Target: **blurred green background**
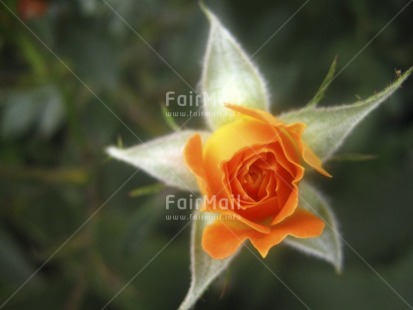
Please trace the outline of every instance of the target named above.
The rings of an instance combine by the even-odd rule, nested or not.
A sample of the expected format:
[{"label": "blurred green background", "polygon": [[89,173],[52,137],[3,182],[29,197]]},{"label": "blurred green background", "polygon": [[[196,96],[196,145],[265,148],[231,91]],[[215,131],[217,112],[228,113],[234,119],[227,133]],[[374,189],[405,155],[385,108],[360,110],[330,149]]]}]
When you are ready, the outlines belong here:
[{"label": "blurred green background", "polygon": [[[63,1],[21,0],[1,0],[0,9],[0,305],[8,300],[3,309],[102,309],[136,273],[136,278],[110,303],[107,309],[176,309],[189,286],[189,228],[184,229],[163,251],[157,254],[187,222],[167,221],[164,215],[177,214],[177,210],[165,210],[165,196],[175,190],[166,188],[152,195],[130,197],[131,190],[156,183],[154,179],[126,164],[109,160],[103,151],[106,146],[122,142],[126,147],[139,143],[137,136],[144,141],[171,132],[161,110],[167,90],[186,95],[191,89],[146,45],[148,44],[193,87],[197,86],[209,26],[196,1],[107,0],[121,18],[102,0]],[[312,309],[413,309],[413,78],[357,129],[327,167],[334,176],[332,180],[317,178],[318,187],[328,196],[339,220],[344,238],[355,251],[344,245],[345,264],[343,273],[338,275],[330,265],[281,245],[271,251],[265,262],[288,287]],[[313,96],[336,55],[341,69],[351,62],[333,82],[324,101],[325,105],[350,103],[382,89],[396,78],[396,70],[405,70],[413,65],[412,3],[384,29],[385,25],[407,4],[408,0],[378,1],[357,0],[345,1],[231,1],[205,1],[221,18],[251,55],[304,4],[302,8],[253,58],[266,78],[271,91],[274,113],[302,106]],[[298,299],[248,251],[244,250],[230,268],[201,299],[195,309],[305,309]],[[177,117],[175,121],[186,128],[201,128],[205,126],[200,118]],[[365,161],[343,161],[343,153],[372,154],[376,159]],[[47,259],[47,264],[9,300],[12,295]],[[382,29],[381,33],[352,61],[353,57]],[[381,275],[382,280],[363,260]]]}]

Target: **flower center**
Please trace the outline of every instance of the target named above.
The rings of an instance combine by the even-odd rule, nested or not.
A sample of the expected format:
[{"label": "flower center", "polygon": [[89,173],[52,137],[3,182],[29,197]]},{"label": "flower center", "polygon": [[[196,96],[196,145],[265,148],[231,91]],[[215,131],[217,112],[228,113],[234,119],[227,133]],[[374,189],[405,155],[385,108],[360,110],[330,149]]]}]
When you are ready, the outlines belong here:
[{"label": "flower center", "polygon": [[245,178],[245,183],[247,183],[251,185],[255,185],[257,184],[257,180],[259,180],[259,179],[262,175],[261,171],[260,171],[255,167],[251,167],[251,168],[248,172]]},{"label": "flower center", "polygon": [[266,188],[270,177],[271,172],[269,171],[271,167],[268,161],[267,163],[268,158],[267,154],[260,154],[259,158],[256,159],[251,163],[245,167],[244,174],[241,179],[242,179],[242,186],[245,193],[252,199],[256,201],[262,200],[267,194]]}]

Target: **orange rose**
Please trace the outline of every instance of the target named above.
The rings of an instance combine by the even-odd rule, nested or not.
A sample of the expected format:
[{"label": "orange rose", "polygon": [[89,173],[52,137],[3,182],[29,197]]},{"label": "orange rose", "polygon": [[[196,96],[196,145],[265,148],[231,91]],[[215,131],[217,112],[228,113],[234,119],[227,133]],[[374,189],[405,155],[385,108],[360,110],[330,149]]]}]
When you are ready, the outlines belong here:
[{"label": "orange rose", "polygon": [[47,1],[43,0],[20,0],[18,3],[18,11],[20,16],[25,20],[29,20],[37,18],[43,16],[46,12],[48,8],[49,5]]},{"label": "orange rose", "polygon": [[219,215],[216,220],[205,228],[202,239],[203,248],[212,258],[223,259],[233,254],[247,238],[264,258],[267,254],[269,249],[282,241],[289,235],[299,238],[317,237],[323,232],[324,222],[313,214],[298,207],[298,185],[304,174],[303,161],[323,175],[330,176],[321,166],[321,162],[302,140],[302,134],[306,126],[301,123],[285,124],[266,112],[235,105],[227,104],[228,108],[241,114],[240,118],[216,130],[202,147],[200,135],[195,135],[189,139],[184,151],[185,161],[192,172],[196,175],[201,192],[205,198],[201,211],[213,212]]}]

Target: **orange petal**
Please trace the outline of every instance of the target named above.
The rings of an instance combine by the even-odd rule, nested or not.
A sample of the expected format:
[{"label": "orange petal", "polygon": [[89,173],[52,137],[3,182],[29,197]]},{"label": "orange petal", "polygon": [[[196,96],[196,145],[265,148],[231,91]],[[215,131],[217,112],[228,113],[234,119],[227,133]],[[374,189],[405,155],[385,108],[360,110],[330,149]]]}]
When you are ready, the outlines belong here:
[{"label": "orange petal", "polygon": [[300,163],[301,159],[301,146],[302,134],[306,126],[304,123],[295,123],[287,125],[279,126],[280,135],[280,139],[283,143],[283,147],[285,151],[287,157],[289,158],[290,162]]},{"label": "orange petal", "polygon": [[298,205],[298,192],[297,185],[293,184],[289,184],[291,185],[287,185],[292,188],[287,189],[290,190],[288,198],[285,202],[278,214],[275,217],[272,221],[271,225],[274,225],[279,223],[283,221],[288,217],[292,215],[295,212]]},{"label": "orange petal", "polygon": [[213,223],[205,228],[202,238],[202,247],[210,256],[216,259],[224,259],[234,254],[245,240],[249,238],[253,245],[258,251],[265,258],[271,248],[280,243],[289,235],[299,238],[310,238],[320,236],[323,231],[325,224],[321,219],[309,212],[298,208],[296,212],[281,223],[272,227],[270,234],[263,234],[235,220],[217,220]]},{"label": "orange petal", "polygon": [[296,212],[282,222],[274,226],[273,227],[271,233],[267,235],[265,234],[253,233],[249,238],[254,246],[264,258],[265,258],[271,248],[284,240],[289,235],[299,238],[310,238],[320,236],[323,231],[325,225],[323,220],[309,212],[302,209],[297,209]]},{"label": "orange petal", "polygon": [[190,138],[184,148],[184,159],[186,163],[189,168],[197,177],[198,185],[202,193],[207,193],[207,183],[205,169],[203,158],[202,149],[202,143],[201,138],[199,134],[196,134]]},{"label": "orange petal", "polygon": [[[272,230],[268,225],[264,225],[261,221],[256,221],[249,219],[242,214],[238,214],[241,212],[230,209],[226,206],[222,208],[219,207],[219,200],[214,198],[210,199],[208,197],[204,199],[201,209],[203,211],[214,213],[219,213],[220,216],[225,217],[237,219],[232,221],[238,225],[242,225],[245,224],[245,227],[261,233],[268,233]],[[228,198],[224,198],[224,201],[228,200]],[[250,208],[255,210],[257,208],[253,207],[255,208]]]},{"label": "orange petal", "polygon": [[259,145],[267,145],[276,139],[276,135],[269,125],[253,120],[240,119],[221,127],[215,131],[205,144],[204,153],[205,172],[209,181],[209,185],[211,189],[211,193],[224,193],[229,196],[228,185],[224,180],[224,169],[223,165],[231,159],[238,153],[244,152]]},{"label": "orange petal", "polygon": [[[299,147],[300,140],[294,139],[285,127],[279,131],[279,144],[282,149],[282,153],[287,159],[289,164],[285,165],[286,169],[288,169],[287,166],[290,166],[296,170],[292,173],[297,181],[301,179],[304,174],[304,168],[300,165],[301,159]],[[291,172],[291,167],[290,170]]]},{"label": "orange petal", "polygon": [[329,177],[333,176],[327,172],[322,166],[322,162],[305,143],[303,143],[302,148],[303,146],[303,151],[302,155],[305,162],[315,169],[317,171],[325,176]]},{"label": "orange petal", "polygon": [[275,117],[271,114],[267,112],[262,110],[254,109],[243,106],[233,104],[229,103],[225,103],[225,106],[230,109],[240,113],[242,114],[272,125],[276,125],[282,122]]},{"label": "orange petal", "polygon": [[258,145],[266,145],[276,140],[277,136],[271,127],[264,123],[253,120],[248,120],[240,119],[242,120],[237,120],[216,130],[208,140],[205,145],[205,159],[213,158],[215,162],[222,163],[220,162],[230,160],[235,154],[244,149],[248,149]]},{"label": "orange petal", "polygon": [[202,237],[202,246],[204,250],[212,257],[216,259],[223,259],[228,257],[234,254],[238,249],[243,242],[247,239],[247,231],[252,229],[247,227],[241,224],[232,223],[233,221],[226,221],[216,220],[215,222],[205,228]]},{"label": "orange petal", "polygon": [[205,179],[205,172],[203,160],[202,155],[202,143],[201,138],[199,134],[195,134],[190,138],[185,146],[184,151],[184,158],[186,163],[192,172],[197,176]]},{"label": "orange petal", "polygon": [[[256,119],[264,122],[268,124],[274,125],[285,124],[269,113],[261,110],[258,110],[245,107],[228,103],[224,103],[226,107],[242,114]],[[304,160],[312,167],[317,171],[322,174],[328,177],[332,176],[323,168],[320,160],[305,143],[302,143],[302,155]],[[301,141],[302,130],[299,130],[299,139],[294,141]],[[293,126],[297,125],[304,126],[306,125],[305,124],[299,123],[293,124]],[[287,125],[289,131],[291,126]]]},{"label": "orange petal", "polygon": [[237,217],[238,220],[260,232],[264,233],[268,233],[272,230],[269,225],[269,219],[271,219],[273,215],[277,213],[278,209],[277,197],[272,197],[266,200],[256,203],[255,206],[244,209],[240,208],[236,211]]},{"label": "orange petal", "polygon": [[328,177],[332,177],[322,166],[322,162],[306,144],[302,140],[302,135],[305,129],[306,125],[303,123],[295,123],[286,126],[288,130],[289,134],[293,136],[293,141],[298,141],[298,146],[305,162],[321,174]]}]

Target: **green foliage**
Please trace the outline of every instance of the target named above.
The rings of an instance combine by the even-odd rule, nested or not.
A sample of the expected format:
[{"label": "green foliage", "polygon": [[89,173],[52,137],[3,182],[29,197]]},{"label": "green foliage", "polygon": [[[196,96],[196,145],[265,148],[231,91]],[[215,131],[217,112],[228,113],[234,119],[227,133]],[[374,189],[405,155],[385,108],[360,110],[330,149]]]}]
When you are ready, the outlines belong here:
[{"label": "green foliage", "polygon": [[59,91],[56,87],[49,85],[26,90],[17,90],[9,94],[5,100],[5,105],[1,122],[1,133],[4,138],[13,138],[22,136],[32,130],[44,137],[49,137],[57,130],[63,119],[64,115],[64,106],[62,97]]},{"label": "green foliage", "polygon": [[296,111],[281,115],[280,118],[288,123],[297,122],[304,122],[307,126],[303,135],[304,140],[319,157],[325,161],[329,159],[333,154],[341,145],[345,139],[354,129],[369,113],[375,109],[395,92],[409,76],[413,70],[413,68],[411,68],[399,77],[392,84],[382,91],[368,98],[349,105],[338,106],[322,108],[316,108],[312,106]]},{"label": "green foliage", "polygon": [[224,103],[231,103],[264,110],[269,110],[269,96],[265,86],[265,83],[257,68],[253,65],[249,57],[242,49],[236,40],[213,13],[202,5],[203,10],[208,18],[210,23],[210,31],[203,65],[203,69],[201,81],[201,93],[204,97],[203,107],[206,112],[206,119],[211,128],[216,128],[226,124],[235,118],[232,114],[224,105]]},{"label": "green foliage", "polygon": [[[187,222],[165,220],[165,190],[151,196],[128,197],[133,189],[153,184],[154,180],[140,171],[120,189],[134,172],[130,167],[107,160],[104,148],[122,138],[126,147],[140,142],[4,7],[4,3],[17,10],[17,0],[0,1],[0,128],[18,127],[22,120],[29,120],[23,130],[3,132],[0,141],[0,306],[99,207],[99,211],[8,303],[3,309],[101,309],[138,272],[146,266],[130,285],[112,301],[107,309],[177,309],[188,288],[189,229],[183,230],[155,259],[148,263]],[[330,163],[328,167],[334,178],[321,184],[340,220],[344,239],[411,304],[413,254],[411,243],[411,219],[413,215],[411,185],[413,174],[412,79],[408,79],[391,99],[361,125],[339,152],[372,154],[377,158],[371,161]],[[159,107],[168,91],[186,95],[190,90],[119,18],[103,1],[80,1],[49,1],[50,7],[43,16],[24,21],[30,29],[102,99],[138,137],[145,141],[171,132]],[[273,95],[274,114],[303,106],[315,93],[331,60],[338,54],[340,70],[402,7],[398,1],[351,1],[340,3],[312,0],[270,40],[253,59],[267,79],[267,87]],[[340,277],[324,264],[280,245],[264,261],[311,309],[398,309],[409,308],[344,244],[345,269]],[[107,1],[189,84],[195,86],[201,72],[200,65],[207,38],[208,24],[196,1]],[[325,95],[324,103],[354,102],[358,96],[365,98],[384,87],[396,70],[406,71],[412,64],[410,7],[403,12],[336,78]],[[215,282],[194,309],[303,309],[302,305],[255,257],[244,251],[231,266],[226,282]],[[207,3],[252,55],[302,4],[292,1],[262,2],[240,1],[211,1]],[[51,87],[61,102],[52,106],[50,131],[43,132],[40,126],[47,114],[46,102],[30,101],[27,109],[18,106],[18,117],[10,117],[10,98],[27,94],[43,87]],[[201,128],[204,124],[200,117],[175,119],[179,126]],[[172,209],[167,214],[179,214],[180,210]]]},{"label": "green foliage", "polygon": [[186,296],[179,308],[179,310],[184,310],[191,309],[201,297],[204,292],[212,282],[216,278],[227,268],[236,255],[234,255],[226,259],[220,260],[213,259],[203,250],[201,244],[203,229],[214,220],[214,213],[205,213],[195,212],[194,215],[197,219],[192,221],[191,248],[190,254],[191,258],[191,284]]},{"label": "green foliage", "polygon": [[198,191],[197,183],[194,175],[187,167],[184,161],[183,154],[183,150],[188,139],[196,134],[200,134],[204,142],[210,134],[205,131],[200,131],[186,130],[173,133],[169,135],[152,140],[150,142],[139,144],[133,147],[126,149],[120,149],[112,146],[107,149],[107,153],[112,157],[130,164],[146,172],[161,181],[167,185],[188,191]]},{"label": "green foliage", "polygon": [[337,57],[335,57],[335,58],[331,65],[327,74],[315,95],[309,102],[306,107],[316,107],[318,104],[323,98],[328,88],[333,81],[334,79],[334,74],[336,70],[337,62]]},{"label": "green foliage", "polygon": [[302,239],[289,237],[284,241],[288,244],[308,254],[316,256],[329,262],[334,266],[337,272],[341,272],[343,259],[342,248],[342,237],[339,231],[339,226],[332,210],[325,198],[312,187],[304,182],[300,184],[300,198],[299,207],[309,211],[323,219],[325,222],[325,227],[323,233],[320,237],[316,238]]}]

